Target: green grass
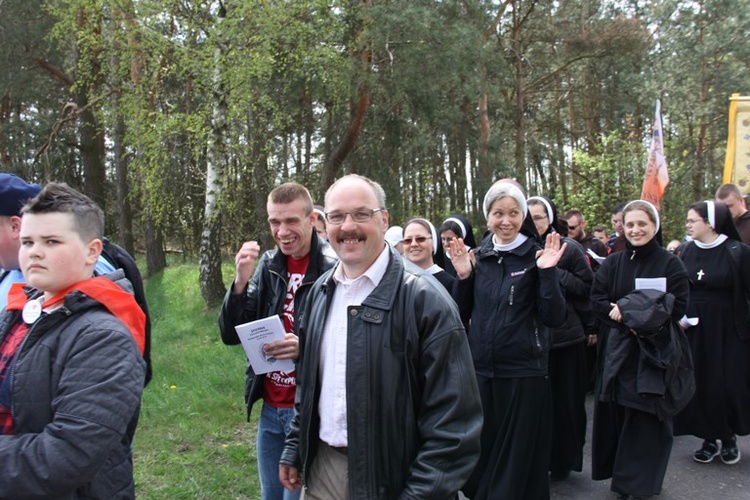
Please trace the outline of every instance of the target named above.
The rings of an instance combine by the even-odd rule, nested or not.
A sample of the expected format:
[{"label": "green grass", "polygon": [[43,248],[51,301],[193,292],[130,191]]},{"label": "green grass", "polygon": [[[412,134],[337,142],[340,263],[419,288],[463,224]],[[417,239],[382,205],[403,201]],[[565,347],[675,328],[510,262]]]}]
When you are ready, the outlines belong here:
[{"label": "green grass", "polygon": [[[198,265],[173,265],[159,275],[148,280],[146,287],[152,321],[152,354],[154,377],[144,392],[140,420],[134,443],[136,494],[140,499],[260,499],[260,490],[256,461],[257,411],[250,424],[245,421],[245,409],[243,401],[245,356],[240,346],[224,346],[220,339],[217,323],[218,309],[207,310],[198,288]],[[227,268],[224,274],[231,281],[233,269]]]}]

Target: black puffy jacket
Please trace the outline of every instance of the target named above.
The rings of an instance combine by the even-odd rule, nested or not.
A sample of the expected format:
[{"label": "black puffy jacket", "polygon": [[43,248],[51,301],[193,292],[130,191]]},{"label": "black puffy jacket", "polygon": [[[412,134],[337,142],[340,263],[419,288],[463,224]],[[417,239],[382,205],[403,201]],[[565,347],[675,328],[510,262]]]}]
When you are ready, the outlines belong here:
[{"label": "black puffy jacket", "polygon": [[[19,347],[11,367],[10,394],[15,435],[0,435],[0,498],[130,499],[135,497],[131,445],[138,419],[145,372],[145,363],[129,330],[98,302],[78,291],[74,291],[65,297],[62,307],[40,317],[32,326]],[[0,322],[0,340],[20,319],[21,311],[5,311]],[[105,277],[115,279],[122,288],[131,291],[130,284],[119,269]],[[27,286],[31,299],[42,294]]]},{"label": "black puffy jacket", "polygon": [[[690,347],[684,331],[671,316],[674,306],[675,298],[672,294],[650,289],[633,291],[616,302],[623,318],[623,328],[615,328],[607,337],[603,370],[598,398],[603,401],[616,401],[625,406],[631,406],[654,413],[662,420],[671,418],[688,404],[695,391],[694,371]],[[637,360],[634,378],[617,376],[626,369],[628,358],[635,349]]]},{"label": "black puffy jacket", "polygon": [[565,322],[562,326],[551,330],[552,344],[552,349],[565,347],[583,342],[585,338],[585,331],[590,328],[587,323],[593,318],[590,303],[590,291],[594,275],[581,245],[571,238],[565,237],[560,240],[568,245],[563,255],[557,265],[557,271],[563,293],[565,297],[567,314]]},{"label": "black puffy jacket", "polygon": [[[600,359],[596,393],[600,401],[614,401],[621,405],[657,415],[657,398],[643,396],[644,392],[639,388],[638,379],[640,359],[640,348],[627,323],[616,323],[608,317],[613,303],[617,303],[636,289],[636,280],[662,278],[666,285],[666,291],[675,298],[668,314],[672,323],[677,323],[686,312],[690,292],[687,274],[683,262],[660,246],[653,238],[649,243],[640,247],[627,246],[627,250],[610,255],[595,275],[591,296],[593,310],[602,323],[600,340],[597,344]],[[641,385],[653,383],[641,377]]]},{"label": "black puffy jacket", "polygon": [[463,320],[472,319],[468,337],[477,374],[489,378],[501,378],[543,376],[547,374],[550,343],[549,327],[561,327],[566,317],[566,306],[559,282],[557,268],[537,269],[536,264],[536,252],[541,249],[531,237],[517,248],[507,252],[496,252],[491,237],[486,237],[476,252],[476,267],[468,278],[457,281],[453,291],[453,296],[457,303]]}]

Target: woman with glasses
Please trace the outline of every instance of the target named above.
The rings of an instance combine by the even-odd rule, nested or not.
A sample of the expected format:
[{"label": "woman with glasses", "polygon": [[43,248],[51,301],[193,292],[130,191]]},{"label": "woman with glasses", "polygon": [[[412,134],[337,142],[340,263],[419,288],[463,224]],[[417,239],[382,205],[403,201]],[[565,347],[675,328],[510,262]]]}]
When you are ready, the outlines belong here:
[{"label": "woman with glasses", "polygon": [[438,231],[441,240],[440,242],[444,251],[445,258],[442,266],[446,272],[452,276],[456,277],[456,272],[450,260],[450,242],[457,238],[462,238],[465,246],[466,251],[474,248],[477,246],[471,223],[463,215],[457,214],[453,214],[444,220]]},{"label": "woman with glasses", "polygon": [[736,435],[750,435],[750,334],[747,298],[750,294],[750,247],[742,244],[727,205],[722,202],[703,201],[691,204],[687,214],[686,229],[692,240],[679,248],[678,253],[686,267],[690,284],[690,299],[687,316],[699,322],[687,329],[695,369],[696,393],[687,407],[675,417],[675,435],[695,435],[704,440],[702,446],[693,455],[694,461],[708,463],[718,456],[726,464],[736,464],[740,459],[740,450],[737,445]]},{"label": "woman with glasses", "polygon": [[417,266],[426,271],[434,277],[451,293],[455,278],[447,273],[439,266],[434,261],[435,256],[438,252],[438,245],[436,232],[434,227],[430,222],[425,219],[419,218],[413,218],[406,223],[403,232],[404,257]]},{"label": "woman with glasses", "polygon": [[[581,473],[586,430],[586,416],[585,403],[587,372],[586,363],[586,328],[591,321],[590,290],[593,279],[593,273],[581,245],[570,238],[565,237],[568,247],[557,265],[558,278],[566,300],[567,317],[563,327],[551,329],[551,347],[549,355],[549,372],[553,405],[553,438],[550,459],[550,480],[559,481],[566,479],[573,470]],[[536,196],[527,200],[529,211],[539,235],[543,238],[552,233],[561,233],[555,205],[549,198]]]},{"label": "woman with glasses", "polygon": [[464,487],[464,493],[471,499],[537,500],[549,498],[548,468],[551,445],[551,395],[548,375],[549,327],[560,327],[565,320],[566,310],[556,267],[566,248],[556,233],[548,235],[543,249],[528,211],[524,192],[514,180],[501,180],[492,185],[485,196],[483,206],[490,232],[475,251],[467,251],[462,237],[450,243],[451,259],[459,277],[453,293],[463,320],[472,319],[468,337],[484,412],[480,459],[470,479]]}]

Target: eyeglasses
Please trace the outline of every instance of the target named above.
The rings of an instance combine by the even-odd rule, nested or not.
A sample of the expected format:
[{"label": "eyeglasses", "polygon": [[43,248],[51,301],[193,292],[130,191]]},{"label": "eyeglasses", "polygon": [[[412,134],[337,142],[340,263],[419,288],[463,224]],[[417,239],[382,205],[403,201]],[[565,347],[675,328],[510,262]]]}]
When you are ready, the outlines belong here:
[{"label": "eyeglasses", "polygon": [[370,221],[375,213],[385,210],[381,208],[375,209],[363,209],[350,212],[329,212],[325,214],[329,224],[334,225],[340,225],[344,223],[348,215],[350,215],[355,223],[364,223]]},{"label": "eyeglasses", "polygon": [[418,244],[422,244],[429,239],[431,239],[431,236],[421,236],[417,237],[411,238],[406,238],[402,240],[405,245],[408,246],[414,241]]},{"label": "eyeglasses", "polygon": [[580,225],[580,224],[576,225],[569,225],[568,228],[569,230],[573,230],[577,229]]}]

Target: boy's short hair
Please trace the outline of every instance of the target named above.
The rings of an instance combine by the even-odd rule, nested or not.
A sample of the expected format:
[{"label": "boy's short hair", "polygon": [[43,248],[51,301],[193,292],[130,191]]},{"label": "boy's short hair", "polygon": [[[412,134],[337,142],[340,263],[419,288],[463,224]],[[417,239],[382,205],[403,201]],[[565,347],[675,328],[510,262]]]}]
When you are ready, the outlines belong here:
[{"label": "boy's short hair", "polygon": [[299,199],[303,201],[305,205],[305,215],[309,215],[313,210],[313,203],[312,198],[308,190],[301,184],[294,182],[288,182],[274,188],[269,194],[268,199],[269,203],[286,204],[291,203]]},{"label": "boy's short hair", "polygon": [[569,209],[565,214],[564,218],[567,219],[571,218],[571,217],[575,216],[583,220],[584,218],[583,214],[580,210],[576,209]]},{"label": "boy's short hair", "polygon": [[593,232],[605,232],[605,235],[607,232],[607,228],[603,225],[597,225],[593,228]]},{"label": "boy's short hair", "polygon": [[103,238],[104,226],[104,214],[100,207],[88,197],[64,183],[48,183],[35,198],[31,199],[21,210],[21,214],[67,213],[73,215],[73,229],[85,243],[97,238]]},{"label": "boy's short hair", "polygon": [[740,200],[744,199],[743,198],[742,193],[738,186],[732,183],[728,183],[720,186],[716,192],[715,197],[716,199],[723,200],[732,196]]}]

